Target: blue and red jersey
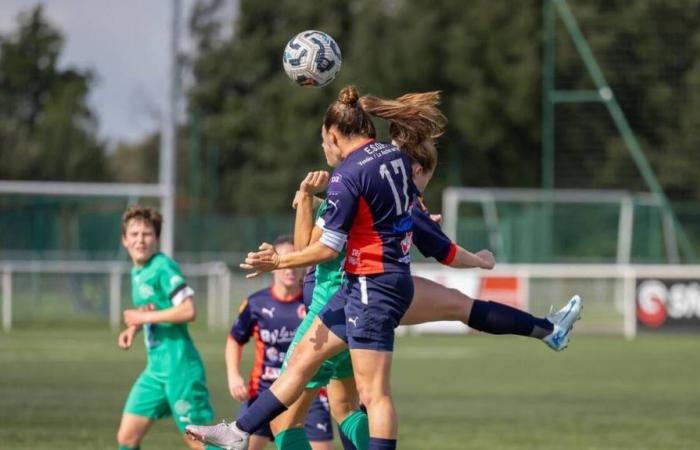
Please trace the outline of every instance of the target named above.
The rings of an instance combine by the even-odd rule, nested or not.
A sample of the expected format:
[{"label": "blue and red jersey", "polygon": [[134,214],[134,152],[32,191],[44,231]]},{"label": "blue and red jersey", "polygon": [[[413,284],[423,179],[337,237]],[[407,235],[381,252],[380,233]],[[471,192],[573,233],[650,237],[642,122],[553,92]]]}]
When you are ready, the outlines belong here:
[{"label": "blue and red jersey", "polygon": [[301,293],[297,296],[288,300],[281,299],[275,296],[270,287],[256,292],[243,301],[238,316],[231,329],[230,334],[235,341],[242,345],[246,344],[252,336],[255,344],[255,357],[249,380],[249,394],[251,398],[257,396],[262,390],[266,390],[278,378],[286,353],[298,326],[302,321],[306,311]]},{"label": "blue and red jersey", "polygon": [[411,214],[418,192],[412,180],[410,159],[392,144],[370,140],[354,151],[333,171],[327,191],[328,208],[317,223],[325,230],[320,241],[325,245],[339,252],[347,245],[344,270],[348,273],[356,275],[365,275],[396,272],[410,273],[410,258],[412,219]]},{"label": "blue and red jersey", "polygon": [[416,247],[424,256],[433,258],[445,265],[449,265],[453,260],[457,251],[457,245],[451,241],[451,239],[444,234],[439,224],[432,220],[427,209],[419,198],[416,204],[412,211],[413,226],[412,230],[413,234],[412,237],[413,243]]}]

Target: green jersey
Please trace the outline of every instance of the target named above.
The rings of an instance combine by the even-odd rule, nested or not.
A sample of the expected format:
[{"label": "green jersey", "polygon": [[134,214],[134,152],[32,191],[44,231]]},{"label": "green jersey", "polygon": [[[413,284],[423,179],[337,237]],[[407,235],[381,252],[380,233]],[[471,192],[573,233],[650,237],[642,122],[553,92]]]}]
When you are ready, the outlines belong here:
[{"label": "green jersey", "polygon": [[[312,301],[309,310],[318,314],[328,301],[331,295],[335,293],[343,283],[344,272],[342,269],[343,261],[345,257],[345,250],[343,250],[338,257],[332,260],[317,264],[315,274],[315,287],[313,292]],[[318,209],[315,217],[318,225],[318,221],[325,211],[327,207],[327,200],[324,200]]]},{"label": "green jersey", "polygon": [[[155,253],[144,266],[132,268],[131,275],[133,304],[138,308],[152,304],[155,310],[167,309],[178,305],[194,294],[193,290],[187,285],[176,262],[162,253]],[[148,352],[149,362],[157,353],[168,353],[173,357],[181,356],[188,357],[194,349],[186,323],[158,323],[156,324],[145,324],[143,328],[145,341]]]}]

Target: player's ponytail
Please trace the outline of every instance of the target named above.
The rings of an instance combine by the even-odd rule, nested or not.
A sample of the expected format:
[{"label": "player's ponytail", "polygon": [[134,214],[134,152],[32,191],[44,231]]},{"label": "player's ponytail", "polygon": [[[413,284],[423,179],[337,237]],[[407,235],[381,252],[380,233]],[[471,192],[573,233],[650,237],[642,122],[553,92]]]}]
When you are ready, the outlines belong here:
[{"label": "player's ponytail", "polygon": [[385,119],[390,122],[390,135],[397,146],[413,160],[419,164],[427,171],[432,171],[437,163],[437,153],[434,140],[443,134],[447,121],[438,107],[440,96],[439,91],[406,94],[394,100],[390,100],[372,96],[363,96],[358,100],[367,114]]},{"label": "player's ponytail", "polygon": [[341,89],[337,100],[329,106],[324,117],[323,125],[327,130],[334,125],[344,136],[364,136],[372,138],[376,137],[376,131],[370,116],[364,110],[359,102],[360,98],[357,87],[349,85]]}]

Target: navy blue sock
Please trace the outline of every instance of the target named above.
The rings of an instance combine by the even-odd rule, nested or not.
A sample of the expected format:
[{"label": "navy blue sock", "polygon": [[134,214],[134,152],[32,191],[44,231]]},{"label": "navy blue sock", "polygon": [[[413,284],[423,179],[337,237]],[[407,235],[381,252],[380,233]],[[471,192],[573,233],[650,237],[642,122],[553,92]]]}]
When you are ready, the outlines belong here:
[{"label": "navy blue sock", "polygon": [[397,441],[396,439],[392,439],[374,438],[370,437],[369,441],[369,445],[368,450],[396,450]]},{"label": "navy blue sock", "polygon": [[338,428],[338,432],[340,440],[344,450],[358,450],[357,448],[348,437],[347,437],[339,426]]},{"label": "navy blue sock", "polygon": [[260,394],[257,398],[250,406],[246,412],[235,421],[238,428],[248,433],[252,433],[259,429],[264,424],[269,422],[287,409],[285,405],[280,402],[269,389]]},{"label": "navy blue sock", "polygon": [[468,323],[469,326],[477,330],[492,334],[513,334],[538,338],[542,338],[551,333],[553,329],[552,323],[545,319],[535,317],[528,313],[501,303],[478,300],[474,300]]}]

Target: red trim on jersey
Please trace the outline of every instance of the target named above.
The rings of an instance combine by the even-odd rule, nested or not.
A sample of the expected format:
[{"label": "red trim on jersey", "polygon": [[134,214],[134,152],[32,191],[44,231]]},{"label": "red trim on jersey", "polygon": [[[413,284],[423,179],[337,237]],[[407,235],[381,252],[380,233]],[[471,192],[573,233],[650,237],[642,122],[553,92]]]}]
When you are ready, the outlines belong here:
[{"label": "red trim on jersey", "polygon": [[448,265],[452,263],[456,255],[457,251],[457,246],[455,243],[451,243],[450,248],[450,249],[447,256],[442,260],[439,262],[445,265]]},{"label": "red trim on jersey", "polygon": [[358,199],[357,212],[350,230],[347,245],[347,249],[345,261],[345,271],[351,274],[358,275],[376,274],[384,272],[383,256],[383,243],[380,236],[374,228],[374,221],[370,207],[366,200],[361,195]]},{"label": "red trim on jersey", "polygon": [[269,289],[270,294],[273,299],[282,303],[286,303],[302,301],[303,299],[303,290],[300,291],[297,295],[290,297],[285,298],[277,296],[274,291],[272,285]]},{"label": "red trim on jersey", "polygon": [[255,324],[253,331],[253,336],[255,344],[255,353],[254,360],[249,379],[249,395],[251,399],[257,396],[261,377],[263,372],[265,349],[265,345],[260,336],[260,330],[258,324]]}]

